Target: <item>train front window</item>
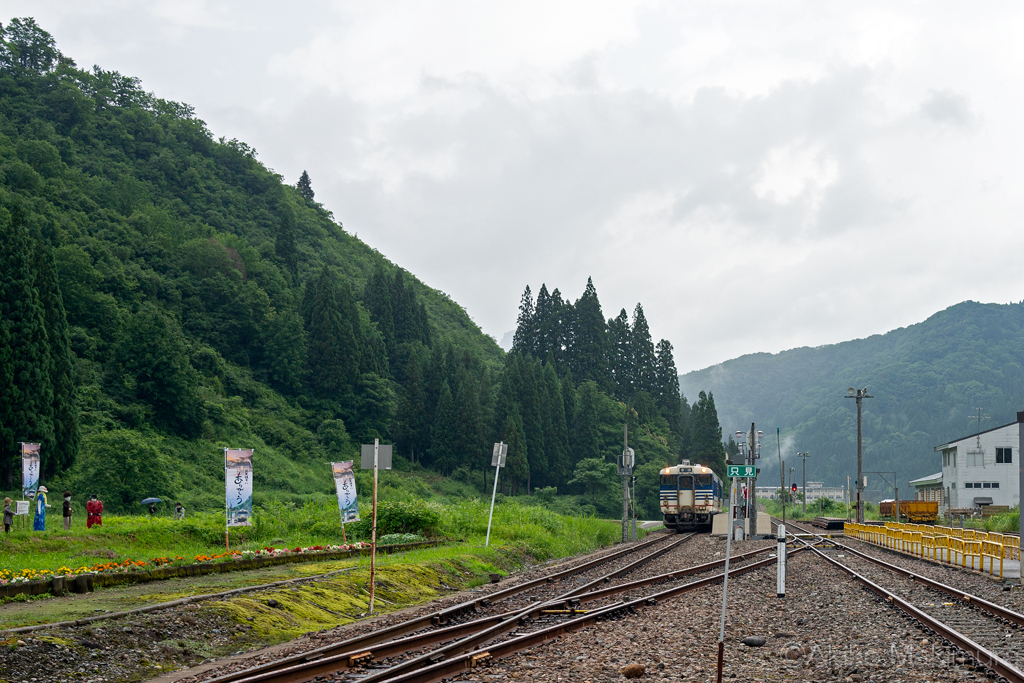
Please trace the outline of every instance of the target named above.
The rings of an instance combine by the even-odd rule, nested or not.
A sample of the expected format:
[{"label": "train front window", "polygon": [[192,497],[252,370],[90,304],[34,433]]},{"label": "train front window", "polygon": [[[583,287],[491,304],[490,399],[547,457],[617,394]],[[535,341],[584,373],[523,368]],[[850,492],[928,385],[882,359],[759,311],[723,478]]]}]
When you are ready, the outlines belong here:
[{"label": "train front window", "polygon": [[712,479],[710,474],[704,474],[702,475],[697,475],[696,478],[698,486],[702,487],[706,487],[712,485]]},{"label": "train front window", "polygon": [[692,490],[693,484],[692,477],[688,476],[681,476],[679,483],[679,490]]},{"label": "train front window", "polygon": [[661,485],[666,486],[675,486],[677,479],[677,475],[661,475]]}]

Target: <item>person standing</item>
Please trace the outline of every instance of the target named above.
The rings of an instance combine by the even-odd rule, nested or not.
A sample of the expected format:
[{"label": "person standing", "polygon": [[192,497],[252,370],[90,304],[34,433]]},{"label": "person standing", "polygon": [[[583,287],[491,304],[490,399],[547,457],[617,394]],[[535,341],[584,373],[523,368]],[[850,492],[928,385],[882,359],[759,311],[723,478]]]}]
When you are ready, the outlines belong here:
[{"label": "person standing", "polygon": [[92,494],[86,505],[87,517],[87,528],[91,528],[94,524],[102,527],[102,520],[103,504],[98,498],[98,494]]},{"label": "person standing", "polygon": [[72,514],[71,495],[71,491],[65,491],[63,501],[63,515],[64,531],[71,531]]},{"label": "person standing", "polygon": [[47,496],[48,490],[45,486],[41,486],[37,489],[36,502],[36,508],[33,526],[33,530],[38,531],[45,531],[46,513],[46,508],[50,507],[47,503]]},{"label": "person standing", "polygon": [[151,503],[149,509],[149,513],[151,517],[156,515],[156,510],[155,503]]},{"label": "person standing", "polygon": [[14,512],[11,506],[13,502],[11,498],[7,497],[4,499],[3,518],[4,529],[5,533],[9,533],[13,522]]},{"label": "person standing", "polygon": [[175,507],[174,518],[176,520],[183,520],[185,517],[185,509],[183,505],[179,502],[177,502]]}]

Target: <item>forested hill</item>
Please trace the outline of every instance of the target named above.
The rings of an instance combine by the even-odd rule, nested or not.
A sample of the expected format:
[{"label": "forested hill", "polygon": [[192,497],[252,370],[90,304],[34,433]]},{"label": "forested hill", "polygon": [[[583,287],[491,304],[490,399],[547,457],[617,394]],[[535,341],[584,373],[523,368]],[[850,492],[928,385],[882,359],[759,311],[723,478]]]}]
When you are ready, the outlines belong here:
[{"label": "forested hill", "polygon": [[13,20],[3,27],[0,46],[0,487],[11,491],[21,483],[17,441],[42,441],[43,483],[101,490],[115,508],[145,495],[191,495],[197,505],[222,476],[219,447],[258,446],[258,485],[298,493],[331,487],[327,461],[352,456],[357,444],[385,436],[414,456],[430,448],[430,415],[424,412],[446,385],[478,392],[502,368],[504,353],[448,295],[430,288],[351,235],[317,201],[308,175],[293,187],[263,165],[243,141],[216,139],[188,105],[163,100],[145,91],[137,79],[101,69],[80,70],[31,19]]},{"label": "forested hill", "polygon": [[[1018,410],[1024,410],[1024,304],[999,305],[963,302],[936,314],[921,323],[868,338],[815,348],[800,348],[779,353],[748,355],[681,376],[683,392],[697,386],[713,390],[725,432],[748,428],[752,420],[766,433],[769,457],[762,463],[770,481],[778,481],[775,429],[780,426],[787,467],[799,464],[793,455],[798,451],[811,453],[807,461],[807,479],[845,485],[847,475],[856,476],[856,401],[844,398],[848,387],[866,388],[874,398],[863,401],[865,471],[897,471],[904,491],[907,481],[936,472],[942,467],[933,446],[975,432],[978,406],[988,418],[982,424],[982,430],[1014,421]],[[879,477],[870,476],[869,489],[879,486]]]}]

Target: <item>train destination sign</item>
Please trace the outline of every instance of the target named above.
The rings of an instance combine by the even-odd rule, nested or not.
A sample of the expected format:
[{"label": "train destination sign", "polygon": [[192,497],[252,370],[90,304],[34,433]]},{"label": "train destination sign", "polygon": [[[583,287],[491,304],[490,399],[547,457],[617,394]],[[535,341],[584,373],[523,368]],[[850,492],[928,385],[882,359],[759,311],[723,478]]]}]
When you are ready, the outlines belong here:
[{"label": "train destination sign", "polygon": [[727,476],[731,478],[751,478],[756,477],[758,468],[753,465],[727,465]]}]

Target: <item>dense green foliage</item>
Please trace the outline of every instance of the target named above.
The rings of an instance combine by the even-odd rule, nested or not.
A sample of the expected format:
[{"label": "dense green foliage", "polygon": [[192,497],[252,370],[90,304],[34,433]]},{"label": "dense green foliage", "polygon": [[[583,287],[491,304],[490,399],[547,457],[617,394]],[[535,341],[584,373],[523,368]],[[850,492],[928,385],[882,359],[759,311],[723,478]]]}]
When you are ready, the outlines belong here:
[{"label": "dense green foliage", "polygon": [[[216,140],[188,105],[162,100],[143,90],[137,79],[101,69],[80,70],[31,19],[13,20],[0,33],[0,467],[0,486],[17,489],[19,440],[41,440],[45,484],[80,496],[98,492],[111,511],[133,510],[146,495],[181,501],[191,511],[216,510],[223,504],[223,447],[253,447],[256,505],[293,504],[334,493],[328,462],[354,458],[360,445],[376,438],[395,444],[396,464],[416,477],[385,476],[384,493],[402,500],[439,494],[456,499],[490,494],[490,444],[501,439],[510,446],[501,490],[508,495],[544,491],[543,500],[556,509],[616,515],[618,478],[605,467],[621,449],[624,424],[638,456],[637,487],[641,515],[657,517],[657,469],[687,456],[722,470],[723,451],[713,396],[702,393],[692,412],[681,395],[670,342],[653,343],[642,307],[606,322],[592,281],[574,304],[542,286],[535,303],[527,288],[513,352],[506,355],[444,294],[431,289],[349,234],[316,199],[308,172],[291,187],[257,160],[255,151],[239,140]],[[356,480],[365,503],[367,478],[361,472]],[[443,485],[425,484],[435,473],[447,478]]]},{"label": "dense green foliage", "polygon": [[[752,354],[680,377],[683,388],[706,387],[713,389],[726,428],[748,428],[752,421],[766,432],[764,467],[769,483],[779,481],[774,428],[781,427],[784,459],[792,460],[796,451],[808,451],[807,478],[845,486],[847,476],[856,474],[856,401],[845,398],[848,387],[866,388],[874,398],[863,400],[864,471],[897,471],[903,498],[907,481],[940,471],[941,462],[933,447],[976,432],[976,406],[990,418],[982,424],[982,430],[1015,421],[1024,393],[1024,366],[1020,352],[1024,339],[1024,304],[997,305],[963,302],[931,316],[926,321],[882,335],[816,348],[800,348],[776,354]],[[869,475],[869,492],[880,497],[891,497],[891,490],[883,490],[878,476]]]},{"label": "dense green foliage", "polygon": [[349,234],[316,202],[308,173],[293,188],[257,161],[255,151],[237,140],[216,140],[188,105],[165,101],[145,92],[137,79],[100,69],[79,70],[32,20],[15,19],[0,34],[0,438],[0,475],[5,488],[14,488],[18,478],[17,440],[41,441],[44,479],[80,492],[98,490],[116,510],[146,495],[183,498],[191,509],[220,507],[222,446],[256,447],[256,488],[298,495],[332,490],[328,461],[354,457],[358,444],[378,437],[397,440],[414,461],[431,450],[434,408],[445,381],[454,390],[453,401],[487,407],[491,373],[500,370],[502,351],[445,295],[427,287]]}]

